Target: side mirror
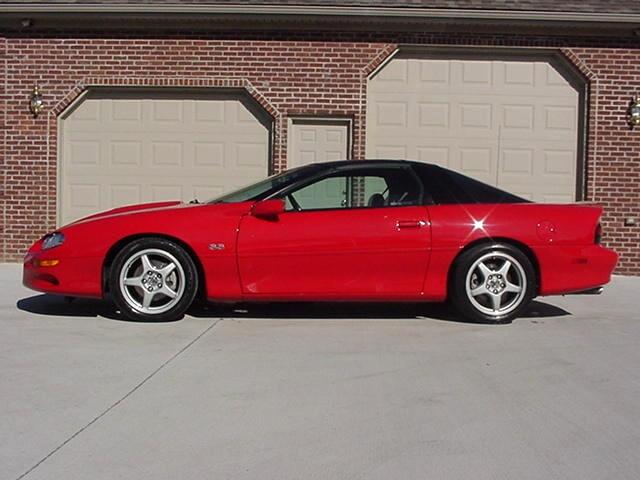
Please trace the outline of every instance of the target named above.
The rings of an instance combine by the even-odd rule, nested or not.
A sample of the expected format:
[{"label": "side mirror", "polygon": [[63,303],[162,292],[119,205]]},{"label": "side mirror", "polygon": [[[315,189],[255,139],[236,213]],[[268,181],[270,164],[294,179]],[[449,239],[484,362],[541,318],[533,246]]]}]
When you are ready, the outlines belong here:
[{"label": "side mirror", "polygon": [[284,200],[280,199],[271,199],[269,200],[259,201],[254,204],[251,209],[251,215],[259,218],[268,219],[275,219],[279,215],[285,211],[285,204]]}]

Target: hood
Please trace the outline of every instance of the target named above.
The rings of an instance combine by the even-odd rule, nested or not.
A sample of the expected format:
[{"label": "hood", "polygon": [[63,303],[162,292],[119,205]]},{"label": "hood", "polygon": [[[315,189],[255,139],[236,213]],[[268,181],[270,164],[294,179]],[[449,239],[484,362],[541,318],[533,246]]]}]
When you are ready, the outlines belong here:
[{"label": "hood", "polygon": [[165,210],[175,208],[175,207],[185,205],[180,201],[167,201],[163,202],[156,202],[141,204],[120,207],[81,218],[68,225],[73,225],[87,221],[135,212]]}]

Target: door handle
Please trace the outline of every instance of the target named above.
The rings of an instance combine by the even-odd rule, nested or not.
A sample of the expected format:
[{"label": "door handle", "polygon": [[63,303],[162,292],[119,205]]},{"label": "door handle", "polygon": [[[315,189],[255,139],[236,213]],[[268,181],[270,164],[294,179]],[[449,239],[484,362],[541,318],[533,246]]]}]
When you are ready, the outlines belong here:
[{"label": "door handle", "polygon": [[421,228],[427,225],[426,221],[420,220],[399,220],[396,225],[398,229],[417,228]]}]

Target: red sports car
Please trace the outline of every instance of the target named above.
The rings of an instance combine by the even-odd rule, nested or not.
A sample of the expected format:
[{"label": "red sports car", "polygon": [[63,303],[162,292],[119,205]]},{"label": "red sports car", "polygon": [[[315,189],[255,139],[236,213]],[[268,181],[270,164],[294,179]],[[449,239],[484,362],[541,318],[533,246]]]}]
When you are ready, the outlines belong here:
[{"label": "red sports car", "polygon": [[203,204],[166,202],[118,208],[79,220],[45,236],[33,245],[24,259],[24,284],[32,289],[67,296],[112,297],[124,316],[135,320],[164,321],[180,318],[197,297],[214,301],[411,301],[440,302],[449,299],[463,316],[476,321],[506,323],[521,313],[535,296],[587,291],[609,283],[618,255],[600,245],[600,206],[536,204],[441,167],[416,162],[373,160],[316,164],[294,169]]}]

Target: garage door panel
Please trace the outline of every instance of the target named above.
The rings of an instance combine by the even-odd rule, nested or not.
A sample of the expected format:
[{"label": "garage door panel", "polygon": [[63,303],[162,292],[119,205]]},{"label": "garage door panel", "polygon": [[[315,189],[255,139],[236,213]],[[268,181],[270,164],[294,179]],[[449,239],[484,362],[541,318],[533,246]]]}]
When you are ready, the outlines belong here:
[{"label": "garage door panel", "polygon": [[550,63],[542,61],[447,59],[432,59],[413,56],[395,58],[370,80],[368,88],[366,155],[370,158],[408,158],[442,165],[539,201],[549,198],[575,198],[578,127],[578,92]]},{"label": "garage door panel", "polygon": [[151,113],[150,120],[152,124],[158,122],[163,124],[170,123],[183,124],[184,109],[190,107],[189,102],[185,102],[178,100],[153,100],[155,101],[146,102],[151,108]]},{"label": "garage door panel", "polygon": [[111,119],[115,122],[119,122],[128,123],[132,122],[139,123],[142,119],[142,101],[130,101],[112,101],[105,105],[105,110],[108,112],[111,107]]},{"label": "garage door panel", "polygon": [[79,127],[88,123],[100,121],[101,107],[105,108],[97,102],[83,102],[74,109],[72,118],[70,116],[70,121],[74,126]]},{"label": "garage door panel", "polygon": [[231,146],[234,153],[231,159],[233,163],[232,167],[242,168],[245,170],[252,170],[257,167],[258,169],[262,164],[261,160],[266,154],[266,147],[264,143],[241,141]]},{"label": "garage door panel", "polygon": [[508,136],[521,137],[524,133],[529,135],[534,131],[535,119],[536,109],[535,105],[518,103],[520,104],[503,104],[499,109],[501,116],[499,123],[502,129],[501,133]]},{"label": "garage door panel", "polygon": [[79,180],[81,181],[70,184],[69,197],[70,205],[75,208],[93,208],[99,205],[100,201],[100,185],[96,183],[91,183],[89,178],[84,184],[80,178]]},{"label": "garage door panel", "polygon": [[417,154],[415,159],[428,163],[432,163],[443,167],[450,168],[451,160],[451,145],[441,145],[436,144],[429,146],[417,146],[416,149]]},{"label": "garage door panel", "polygon": [[109,167],[114,168],[121,166],[131,167],[134,166],[141,166],[143,162],[143,158],[142,154],[143,148],[142,142],[134,140],[128,141],[115,141],[109,142],[109,153],[108,158],[110,161]]},{"label": "garage door panel", "polygon": [[505,147],[501,149],[502,158],[500,162],[499,175],[502,177],[520,178],[526,181],[534,174],[535,154],[535,149],[524,147]]},{"label": "garage door panel", "polygon": [[195,102],[195,121],[199,124],[205,124],[224,125],[224,105],[212,102]]},{"label": "garage door panel", "polygon": [[78,166],[89,165],[98,166],[101,162],[101,148],[99,140],[77,140],[70,143],[67,150],[68,159],[70,164]]},{"label": "garage door panel", "polygon": [[106,188],[107,198],[107,203],[115,205],[129,205],[143,202],[142,187],[138,184],[111,184]]},{"label": "garage door panel", "polygon": [[459,150],[460,160],[458,170],[469,173],[480,180],[490,183],[494,183],[496,178],[497,161],[494,154],[495,150],[493,145],[482,146],[474,145],[467,147],[461,147]]},{"label": "garage door panel", "polygon": [[540,201],[546,203],[560,203],[560,204],[573,202],[574,200],[571,195],[559,193],[557,194],[543,194]]},{"label": "garage door panel", "polygon": [[194,141],[193,144],[193,155],[194,167],[202,167],[206,168],[215,167],[224,167],[224,162],[225,156],[224,152],[225,146],[224,142],[216,142]]},{"label": "garage door panel", "polygon": [[546,135],[557,137],[561,135],[575,132],[577,128],[577,110],[576,106],[572,106],[555,104],[553,105],[544,105],[544,121],[542,122],[542,127]]},{"label": "garage door panel", "polygon": [[367,155],[368,158],[373,159],[404,159],[408,158],[408,149],[406,145],[400,144],[395,145],[392,144],[388,145],[379,145],[375,147],[372,151],[372,153]]},{"label": "garage door panel", "polygon": [[569,150],[550,150],[539,146],[533,147],[527,147],[527,142],[507,142],[510,143],[502,148],[497,185],[501,188],[507,188],[514,192],[530,190],[531,183],[535,183],[537,187],[537,194],[542,198],[551,195],[555,197],[561,195],[565,198],[572,197],[571,193],[575,187],[575,151]]},{"label": "garage door panel", "polygon": [[[226,188],[222,185],[208,185],[204,184],[202,185],[193,185],[193,198],[202,201],[206,201],[222,195]],[[234,188],[240,188],[240,185],[235,185]]]},{"label": "garage door panel", "polygon": [[65,223],[97,211],[134,203],[179,199],[187,201],[196,197],[205,200],[265,177],[268,172],[270,120],[245,98],[239,94],[198,94],[179,92],[113,92],[91,92],[84,101],[63,115],[61,122],[60,222]]},{"label": "garage door panel", "polygon": [[512,86],[523,86],[521,85],[532,86],[535,84],[536,72],[536,65],[532,63],[519,62],[505,63],[502,68],[503,72],[503,76],[502,80],[504,84]]},{"label": "garage door panel", "polygon": [[182,142],[156,141],[151,143],[151,167],[155,169],[157,167],[185,167],[183,157],[183,146]]},{"label": "garage door panel", "polygon": [[566,182],[566,177],[575,174],[576,166],[574,161],[575,155],[575,151],[571,150],[553,149],[545,149],[542,153],[543,157],[541,163],[544,169],[544,174],[552,177],[555,175],[562,177]]},{"label": "garage door panel", "polygon": [[450,125],[451,104],[442,102],[417,101],[417,113],[418,117],[417,122],[420,127],[432,130],[436,132],[440,131],[443,133],[449,129]]},{"label": "garage door panel", "polygon": [[[494,128],[493,123],[493,104],[484,102],[482,103],[462,102],[453,109],[459,113],[459,126],[462,134],[480,134],[484,136],[485,132]],[[479,129],[482,133],[478,132]]]},{"label": "garage door panel", "polygon": [[494,69],[495,65],[487,61],[467,61],[463,62],[454,62],[454,73],[459,70],[460,74],[457,77],[462,85],[470,89],[480,89],[480,91],[484,91],[486,89],[490,89],[493,84]]}]

